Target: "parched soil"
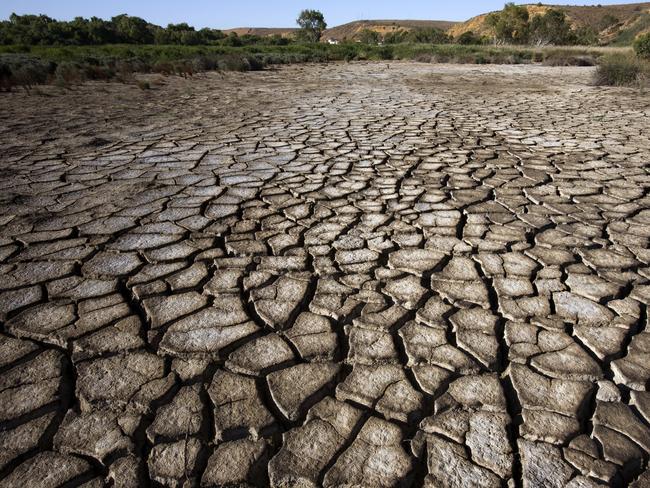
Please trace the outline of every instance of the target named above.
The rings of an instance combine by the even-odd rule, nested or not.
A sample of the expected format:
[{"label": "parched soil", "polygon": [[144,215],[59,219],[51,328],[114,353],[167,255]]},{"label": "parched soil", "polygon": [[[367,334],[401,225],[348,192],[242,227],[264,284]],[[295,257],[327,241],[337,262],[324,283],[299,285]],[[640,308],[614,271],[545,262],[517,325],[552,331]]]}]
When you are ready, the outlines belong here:
[{"label": "parched soil", "polygon": [[296,65],[275,71],[153,80],[152,91],[129,85],[91,83],[67,91],[51,87],[28,93],[0,94],[0,487],[293,486],[565,487],[650,486],[650,331],[647,307],[650,300],[650,95],[636,90],[592,87],[592,69],[527,66],[456,66],[407,63]]}]

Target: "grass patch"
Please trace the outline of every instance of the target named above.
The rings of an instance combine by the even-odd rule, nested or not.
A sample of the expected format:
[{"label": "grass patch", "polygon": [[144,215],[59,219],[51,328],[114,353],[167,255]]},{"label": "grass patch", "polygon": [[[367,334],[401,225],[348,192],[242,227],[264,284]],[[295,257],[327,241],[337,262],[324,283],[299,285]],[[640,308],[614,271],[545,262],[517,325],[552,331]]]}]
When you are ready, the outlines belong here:
[{"label": "grass patch", "polygon": [[595,84],[602,86],[635,86],[642,87],[648,84],[650,77],[650,62],[633,55],[617,56],[609,55],[601,58],[595,77]]},{"label": "grass patch", "polygon": [[575,54],[562,50],[554,50],[545,52],[542,63],[546,66],[595,66],[598,61],[598,55],[590,53],[588,54]]}]

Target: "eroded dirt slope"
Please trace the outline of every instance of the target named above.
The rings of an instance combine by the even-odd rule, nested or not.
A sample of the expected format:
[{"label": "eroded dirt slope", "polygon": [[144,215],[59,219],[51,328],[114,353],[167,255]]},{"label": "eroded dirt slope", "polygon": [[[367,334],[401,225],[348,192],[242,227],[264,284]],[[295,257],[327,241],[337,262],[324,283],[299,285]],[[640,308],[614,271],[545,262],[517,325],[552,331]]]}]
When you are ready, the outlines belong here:
[{"label": "eroded dirt slope", "polygon": [[173,79],[150,93],[122,85],[89,85],[64,93],[51,88],[51,96],[3,95],[0,137],[0,486],[246,486],[514,486],[543,487],[648,486],[650,442],[650,336],[647,307],[650,296],[650,174],[650,101],[646,93],[589,86],[590,68],[488,67],[377,63],[294,67],[261,73],[212,75],[192,80]]}]

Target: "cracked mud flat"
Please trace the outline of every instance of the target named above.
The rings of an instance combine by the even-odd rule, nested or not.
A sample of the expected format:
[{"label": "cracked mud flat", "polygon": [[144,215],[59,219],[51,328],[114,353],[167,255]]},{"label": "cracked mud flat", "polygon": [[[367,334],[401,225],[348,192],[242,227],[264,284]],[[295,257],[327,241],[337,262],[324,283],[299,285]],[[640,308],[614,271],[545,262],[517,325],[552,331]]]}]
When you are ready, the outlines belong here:
[{"label": "cracked mud flat", "polygon": [[147,93],[131,86],[93,84],[51,96],[3,95],[0,168],[0,487],[273,486],[586,487],[650,485],[650,337],[647,308],[650,297],[650,138],[650,97],[634,91],[590,87],[591,68],[447,66],[381,63],[290,67],[261,73],[208,75],[190,81],[168,78],[166,85]]}]

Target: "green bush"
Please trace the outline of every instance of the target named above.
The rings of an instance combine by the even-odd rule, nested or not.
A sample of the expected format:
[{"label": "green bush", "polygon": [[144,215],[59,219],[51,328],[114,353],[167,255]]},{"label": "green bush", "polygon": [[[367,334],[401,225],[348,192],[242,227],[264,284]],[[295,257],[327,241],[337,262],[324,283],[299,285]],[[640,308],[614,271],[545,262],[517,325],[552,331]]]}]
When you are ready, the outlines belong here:
[{"label": "green bush", "polygon": [[634,50],[637,55],[638,56],[645,59],[650,59],[650,32],[637,37],[634,43]]},{"label": "green bush", "polygon": [[463,33],[455,39],[455,43],[462,45],[479,45],[484,43],[483,38],[474,34],[471,30]]},{"label": "green bush", "polygon": [[0,91],[10,91],[13,85],[12,80],[12,73],[11,69],[8,64],[0,62]]},{"label": "green bush", "polygon": [[632,86],[639,85],[644,79],[650,75],[650,64],[633,55],[610,55],[602,57],[596,73],[595,83],[598,85],[611,86]]},{"label": "green bush", "polygon": [[45,61],[32,56],[20,54],[2,54],[0,57],[0,89],[4,91],[11,91],[12,87],[21,86],[28,89],[35,85],[47,83],[52,76],[56,67],[55,63]]},{"label": "green bush", "polygon": [[221,71],[237,71],[244,72],[250,70],[250,65],[247,59],[241,56],[233,55],[228,55],[223,58],[219,60],[218,67]]},{"label": "green bush", "polygon": [[85,77],[89,80],[108,80],[112,79],[116,76],[116,72],[112,67],[103,65],[93,65],[89,64],[84,66],[84,71]]}]

